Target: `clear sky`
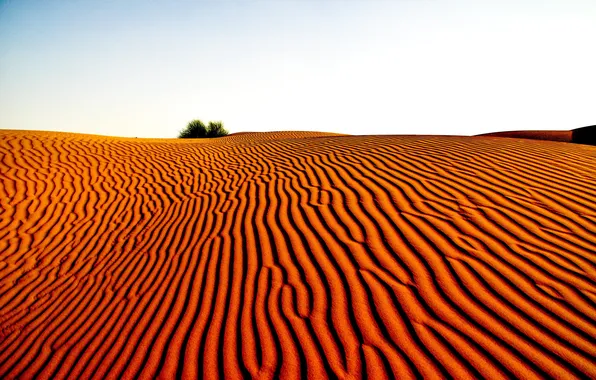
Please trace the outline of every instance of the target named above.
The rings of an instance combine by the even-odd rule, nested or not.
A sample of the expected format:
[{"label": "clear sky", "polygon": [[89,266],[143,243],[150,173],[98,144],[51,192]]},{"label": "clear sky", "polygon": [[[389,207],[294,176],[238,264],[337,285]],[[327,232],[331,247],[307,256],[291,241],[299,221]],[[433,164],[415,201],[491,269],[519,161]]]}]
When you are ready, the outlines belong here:
[{"label": "clear sky", "polygon": [[357,134],[472,134],[515,129],[569,129],[596,124],[596,0],[543,0],[454,1],[442,0],[138,0],[0,0],[0,129],[31,129],[65,131],[132,137],[175,137],[190,119],[221,120],[229,131],[313,130]]}]

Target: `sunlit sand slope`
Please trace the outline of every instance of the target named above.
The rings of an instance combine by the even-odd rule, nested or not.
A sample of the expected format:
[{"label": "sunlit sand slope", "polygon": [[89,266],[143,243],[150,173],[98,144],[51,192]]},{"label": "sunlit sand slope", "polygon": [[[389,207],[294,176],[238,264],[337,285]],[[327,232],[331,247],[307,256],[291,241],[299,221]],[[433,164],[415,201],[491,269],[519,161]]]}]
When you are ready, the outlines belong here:
[{"label": "sunlit sand slope", "polygon": [[481,137],[336,136],[312,133],[245,134],[205,141],[123,139],[84,135],[3,131],[0,137],[0,378],[243,378],[311,378],[335,377],[380,379],[575,378],[596,378],[596,147],[555,142]]}]

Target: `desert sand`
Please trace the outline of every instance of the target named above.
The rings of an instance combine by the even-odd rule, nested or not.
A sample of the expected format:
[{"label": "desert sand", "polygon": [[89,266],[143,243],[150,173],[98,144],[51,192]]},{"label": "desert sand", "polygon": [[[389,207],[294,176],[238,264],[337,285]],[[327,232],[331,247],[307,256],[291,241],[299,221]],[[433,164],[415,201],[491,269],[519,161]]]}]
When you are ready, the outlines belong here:
[{"label": "desert sand", "polygon": [[400,136],[347,136],[306,132],[246,133],[211,140],[135,139],[48,132],[0,131],[0,379],[150,378],[377,379],[596,378],[596,147],[560,142],[490,137]]}]

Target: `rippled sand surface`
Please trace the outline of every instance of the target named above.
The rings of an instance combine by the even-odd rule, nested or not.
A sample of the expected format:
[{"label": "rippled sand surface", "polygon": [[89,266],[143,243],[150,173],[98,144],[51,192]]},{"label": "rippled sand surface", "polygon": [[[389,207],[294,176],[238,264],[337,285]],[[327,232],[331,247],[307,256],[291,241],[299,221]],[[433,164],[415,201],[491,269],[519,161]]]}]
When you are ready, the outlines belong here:
[{"label": "rippled sand surface", "polygon": [[212,140],[134,139],[47,132],[0,131],[0,378],[166,378],[361,379],[596,378],[596,147],[559,142],[487,137],[395,136],[347,136],[305,132],[245,133]]}]

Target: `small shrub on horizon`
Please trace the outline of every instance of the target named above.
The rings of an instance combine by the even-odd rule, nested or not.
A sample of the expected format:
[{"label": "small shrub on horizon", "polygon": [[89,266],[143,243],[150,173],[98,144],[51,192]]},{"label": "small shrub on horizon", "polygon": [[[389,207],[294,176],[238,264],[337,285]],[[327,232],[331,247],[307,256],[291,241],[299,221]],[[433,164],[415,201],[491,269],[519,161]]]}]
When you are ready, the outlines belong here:
[{"label": "small shrub on horizon", "polygon": [[210,121],[207,127],[201,120],[196,119],[189,122],[185,129],[179,132],[179,138],[212,138],[226,136],[229,132],[223,127],[223,123],[220,121]]},{"label": "small shrub on horizon", "polygon": [[179,132],[179,138],[203,138],[207,136],[207,128],[201,120],[196,119],[191,121],[187,124],[186,128]]},{"label": "small shrub on horizon", "polygon": [[220,121],[210,121],[207,128],[207,137],[211,138],[216,137],[220,137],[228,135],[228,131],[224,128],[223,123]]}]

